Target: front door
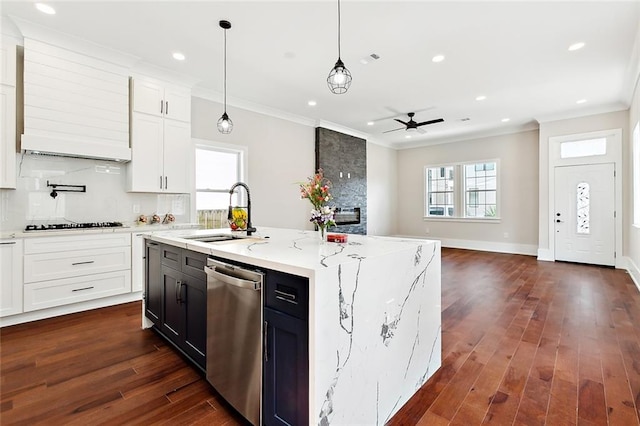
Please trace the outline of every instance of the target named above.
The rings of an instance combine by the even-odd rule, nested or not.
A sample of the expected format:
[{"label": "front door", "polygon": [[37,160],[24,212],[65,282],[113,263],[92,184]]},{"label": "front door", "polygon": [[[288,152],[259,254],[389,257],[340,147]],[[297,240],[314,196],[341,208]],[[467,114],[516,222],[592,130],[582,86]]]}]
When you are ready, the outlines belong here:
[{"label": "front door", "polygon": [[555,167],[555,210],[554,214],[555,236],[555,260],[615,266],[615,168],[613,163]]}]

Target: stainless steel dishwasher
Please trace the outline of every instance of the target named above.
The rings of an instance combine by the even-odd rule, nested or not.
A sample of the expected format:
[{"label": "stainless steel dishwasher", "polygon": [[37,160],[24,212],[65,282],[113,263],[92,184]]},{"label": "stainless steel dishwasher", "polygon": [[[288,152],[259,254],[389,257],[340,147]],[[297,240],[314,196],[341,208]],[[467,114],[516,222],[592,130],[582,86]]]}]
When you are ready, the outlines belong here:
[{"label": "stainless steel dishwasher", "polygon": [[265,274],[209,258],[205,270],[207,277],[207,330],[206,375],[208,381],[224,399],[254,425],[259,426],[261,421],[262,379],[262,287]]}]

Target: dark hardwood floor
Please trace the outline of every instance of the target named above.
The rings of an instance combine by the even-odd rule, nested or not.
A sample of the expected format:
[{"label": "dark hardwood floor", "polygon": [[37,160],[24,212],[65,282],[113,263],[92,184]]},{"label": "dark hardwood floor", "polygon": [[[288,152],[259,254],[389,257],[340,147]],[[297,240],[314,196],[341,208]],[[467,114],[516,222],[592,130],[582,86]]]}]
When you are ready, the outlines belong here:
[{"label": "dark hardwood floor", "polygon": [[[640,294],[624,270],[562,263],[537,262],[534,257],[443,249],[442,274],[443,363],[441,368],[388,424],[393,425],[470,425],[488,423],[499,425],[640,425]],[[26,424],[182,424],[243,425],[241,418],[221,400],[200,374],[150,330],[140,330],[140,303],[134,303],[0,329],[0,424]]]}]

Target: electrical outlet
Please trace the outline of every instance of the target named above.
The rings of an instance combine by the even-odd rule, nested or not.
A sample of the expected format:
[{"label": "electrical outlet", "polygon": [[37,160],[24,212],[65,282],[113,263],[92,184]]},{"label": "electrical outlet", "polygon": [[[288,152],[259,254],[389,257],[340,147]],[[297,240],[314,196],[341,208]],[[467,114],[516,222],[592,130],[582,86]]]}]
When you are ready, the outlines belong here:
[{"label": "electrical outlet", "polygon": [[509,238],[509,234],[508,232],[504,232],[503,236],[506,240],[507,239]]},{"label": "electrical outlet", "polygon": [[134,204],[133,207],[133,213],[135,214],[139,214],[140,212],[140,205],[138,204]]},{"label": "electrical outlet", "polygon": [[425,228],[425,234],[430,234],[430,230],[427,226],[427,228]]}]

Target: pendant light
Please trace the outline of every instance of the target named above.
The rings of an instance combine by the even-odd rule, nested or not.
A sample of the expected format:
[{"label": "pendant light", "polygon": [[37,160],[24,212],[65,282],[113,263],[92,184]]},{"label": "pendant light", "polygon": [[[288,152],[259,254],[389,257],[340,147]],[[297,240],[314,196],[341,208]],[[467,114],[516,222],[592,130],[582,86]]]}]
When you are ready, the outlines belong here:
[{"label": "pendant light", "polygon": [[338,0],[338,59],[328,76],[327,83],[332,93],[337,94],[341,94],[346,93],[350,86],[352,81],[352,77],[351,74],[342,61],[340,55],[340,0]]},{"label": "pendant light", "polygon": [[231,133],[233,126],[233,122],[229,117],[226,111],[226,67],[226,31],[231,28],[231,22],[224,20],[220,20],[219,25],[224,31],[224,112],[220,118],[217,123],[217,127],[220,133],[227,134]]}]

